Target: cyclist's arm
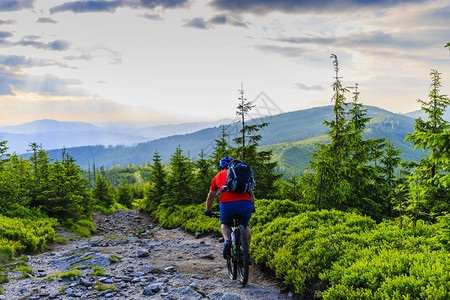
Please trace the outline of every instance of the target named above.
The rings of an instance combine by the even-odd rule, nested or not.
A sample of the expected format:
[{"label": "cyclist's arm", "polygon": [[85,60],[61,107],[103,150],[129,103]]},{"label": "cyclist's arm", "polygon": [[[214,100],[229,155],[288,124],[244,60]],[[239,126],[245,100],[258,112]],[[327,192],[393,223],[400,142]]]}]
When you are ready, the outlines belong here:
[{"label": "cyclist's arm", "polygon": [[211,210],[213,204],[217,191],[214,191],[210,190],[207,197],[206,202],[206,210],[209,211]]}]

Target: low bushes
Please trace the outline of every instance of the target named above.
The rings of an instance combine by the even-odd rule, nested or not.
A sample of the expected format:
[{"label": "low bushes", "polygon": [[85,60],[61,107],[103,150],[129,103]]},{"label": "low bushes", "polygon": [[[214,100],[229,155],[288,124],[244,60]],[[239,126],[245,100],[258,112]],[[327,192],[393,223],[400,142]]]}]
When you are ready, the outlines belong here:
[{"label": "low bushes", "polygon": [[[258,200],[256,204],[256,212],[253,216],[250,225],[252,229],[252,257],[255,262],[270,267],[285,284],[294,288],[297,293],[321,295],[325,299],[446,299],[450,291],[450,279],[449,230],[450,226],[449,217],[442,217],[436,225],[418,221],[413,231],[412,225],[404,220],[402,229],[394,221],[385,221],[378,224],[369,217],[357,214],[332,210],[315,211],[312,206],[292,202],[288,200]],[[155,213],[156,219],[166,228],[181,227],[191,232],[220,231],[220,221],[203,216],[204,204],[185,206],[170,206],[160,205]]]},{"label": "low bushes", "polygon": [[22,219],[14,219],[0,215],[0,252],[10,255],[11,257],[15,254],[25,251],[42,250],[46,243],[54,240],[55,236],[55,231],[54,229],[58,224],[57,220],[49,218],[36,220]]}]

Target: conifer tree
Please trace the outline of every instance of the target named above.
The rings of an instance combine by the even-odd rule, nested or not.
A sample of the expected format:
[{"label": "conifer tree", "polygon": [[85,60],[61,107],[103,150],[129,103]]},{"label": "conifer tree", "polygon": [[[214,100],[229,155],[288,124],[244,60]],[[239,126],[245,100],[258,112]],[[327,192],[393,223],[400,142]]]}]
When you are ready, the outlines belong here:
[{"label": "conifer tree", "polygon": [[163,201],[167,192],[167,174],[162,163],[162,159],[158,151],[156,151],[153,156],[153,164],[149,167],[151,167],[151,177],[149,185],[146,187],[144,195],[144,210],[148,211],[152,211],[156,209],[159,204]]},{"label": "conifer tree", "polygon": [[420,215],[427,215],[433,219],[444,211],[450,211],[450,193],[448,188],[444,187],[441,182],[444,175],[446,166],[441,164],[439,160],[434,159],[439,156],[442,151],[440,137],[444,136],[450,129],[450,123],[442,118],[446,109],[450,104],[450,100],[447,95],[441,94],[440,90],[441,86],[441,74],[436,70],[432,70],[430,74],[432,80],[431,87],[429,94],[429,101],[418,100],[427,116],[427,120],[424,120],[420,117],[415,120],[414,133],[407,135],[406,140],[411,142],[415,147],[415,149],[419,148],[431,154],[420,160],[420,161],[411,171],[409,178],[410,188],[409,206],[415,222]]},{"label": "conifer tree", "polygon": [[101,174],[97,174],[96,179],[95,186],[92,190],[92,194],[93,198],[95,201],[96,205],[98,205],[107,208],[111,208],[115,203],[115,196],[113,192],[113,189],[111,185]]},{"label": "conifer tree", "polygon": [[231,156],[231,154],[233,150],[227,139],[229,135],[226,131],[226,127],[222,124],[221,130],[221,134],[219,139],[215,139],[215,146],[213,152],[210,156],[210,164],[218,171],[220,171],[219,163],[221,159],[227,156]]},{"label": "conifer tree", "polygon": [[199,158],[194,163],[195,168],[194,181],[193,188],[194,186],[194,202],[198,203],[202,203],[206,197],[210,187],[211,181],[214,176],[214,171],[211,166],[210,161],[206,158],[203,150],[200,151]]},{"label": "conifer tree", "polygon": [[43,206],[46,210],[49,216],[55,217],[65,222],[69,222],[91,217],[93,208],[91,199],[88,190],[88,183],[86,179],[81,178],[81,168],[75,164],[75,159],[71,156],[63,148],[62,155],[62,161],[57,160],[52,163],[49,168],[49,182],[51,186],[51,191],[47,200]]},{"label": "conifer tree", "polygon": [[275,198],[278,194],[278,185],[275,183],[281,178],[282,174],[276,174],[275,170],[277,166],[277,162],[272,160],[272,150],[268,151],[258,151],[257,148],[262,137],[258,132],[270,124],[267,122],[257,123],[254,120],[252,124],[246,123],[245,118],[254,106],[251,102],[247,102],[244,97],[242,87],[239,93],[241,93],[239,106],[238,105],[236,114],[241,115],[242,119],[242,127],[240,131],[240,135],[232,140],[239,146],[234,149],[233,158],[245,161],[252,169],[255,175],[256,187],[254,191],[256,198]]},{"label": "conifer tree", "polygon": [[183,155],[183,152],[180,146],[178,146],[175,152],[172,156],[170,160],[170,172],[168,176],[168,189],[167,194],[169,203],[176,204],[190,204],[194,202],[193,192],[193,172],[191,163],[187,157]]},{"label": "conifer tree", "polygon": [[117,191],[117,202],[128,208],[132,209],[133,196],[133,192],[131,187],[130,184],[126,184],[118,186]]}]

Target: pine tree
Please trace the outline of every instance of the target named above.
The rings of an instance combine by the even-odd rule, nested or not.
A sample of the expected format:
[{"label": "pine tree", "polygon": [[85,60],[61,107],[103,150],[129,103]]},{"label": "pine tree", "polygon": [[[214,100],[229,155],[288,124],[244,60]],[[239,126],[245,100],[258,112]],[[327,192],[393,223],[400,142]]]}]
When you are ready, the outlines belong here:
[{"label": "pine tree", "polygon": [[219,163],[221,159],[227,156],[231,156],[231,154],[233,150],[231,146],[227,140],[227,138],[229,135],[226,131],[226,127],[222,124],[221,131],[221,135],[219,139],[215,139],[215,145],[213,153],[210,156],[209,161],[210,159],[210,164],[218,171],[220,171],[220,168]]},{"label": "pine tree", "polygon": [[258,151],[257,147],[262,137],[258,132],[265,127],[269,125],[269,123],[265,122],[258,124],[257,123],[249,124],[245,122],[245,118],[254,106],[251,102],[246,102],[243,89],[241,88],[240,104],[238,105],[236,114],[241,115],[242,119],[242,127],[240,131],[240,135],[232,140],[239,146],[234,149],[233,157],[237,159],[245,161],[252,169],[255,175],[256,187],[254,191],[255,197],[260,198],[269,198],[269,199],[277,197],[279,192],[276,182],[281,178],[282,174],[276,174],[275,170],[277,166],[277,162],[272,160],[272,150],[268,151]]},{"label": "pine tree", "polygon": [[112,189],[113,189],[111,185],[101,174],[97,174],[96,177],[95,187],[92,190],[92,196],[95,201],[96,205],[98,205],[107,208],[111,208],[115,203],[115,196]]},{"label": "pine tree", "polygon": [[133,196],[133,192],[131,187],[129,184],[126,184],[118,186],[117,191],[117,202],[130,209],[132,208]]},{"label": "pine tree", "polygon": [[198,159],[194,163],[195,168],[194,181],[193,188],[194,186],[194,202],[199,203],[203,203],[206,196],[210,188],[211,180],[215,174],[211,166],[210,161],[206,159],[203,149],[200,154]]},{"label": "pine tree", "polygon": [[88,190],[88,182],[81,177],[81,168],[75,164],[75,159],[63,149],[62,154],[62,161],[57,160],[52,163],[49,168],[49,176],[48,181],[51,187],[51,191],[48,196],[48,198],[42,207],[45,209],[49,216],[57,218],[68,223],[82,219],[91,218],[93,207],[91,199]]},{"label": "pine tree", "polygon": [[165,199],[165,194],[168,192],[167,187],[167,174],[164,168],[160,154],[156,151],[153,156],[153,163],[151,166],[151,179],[149,185],[146,187],[144,195],[144,205],[143,209],[146,211],[151,211],[155,210],[160,203]]},{"label": "pine tree", "polygon": [[184,156],[180,146],[178,146],[175,152],[172,156],[170,160],[170,172],[168,176],[168,189],[167,193],[168,197],[167,202],[174,204],[190,204],[195,202],[194,196],[192,192],[193,190],[192,184],[193,182],[193,172],[191,163],[188,158]]},{"label": "pine tree", "polygon": [[446,165],[442,165],[440,161],[435,158],[440,156],[442,151],[440,137],[445,137],[446,133],[450,130],[450,124],[442,118],[446,109],[450,104],[450,100],[447,95],[441,94],[440,90],[441,86],[441,73],[433,69],[430,74],[432,81],[428,102],[419,100],[422,106],[422,110],[427,114],[427,120],[423,120],[420,117],[415,120],[414,133],[407,135],[406,140],[411,142],[415,147],[415,149],[419,148],[431,154],[420,160],[411,172],[409,177],[410,189],[410,206],[415,222],[420,215],[427,215],[432,219],[443,212],[450,210],[450,192],[441,182],[445,172]]}]

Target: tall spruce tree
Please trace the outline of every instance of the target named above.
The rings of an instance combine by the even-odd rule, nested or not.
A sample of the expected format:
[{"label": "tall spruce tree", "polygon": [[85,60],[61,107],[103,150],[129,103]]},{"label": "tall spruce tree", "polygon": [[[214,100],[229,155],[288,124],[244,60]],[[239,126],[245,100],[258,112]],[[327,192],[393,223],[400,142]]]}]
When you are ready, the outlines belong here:
[{"label": "tall spruce tree", "polygon": [[[374,184],[381,176],[376,161],[383,157],[386,145],[383,139],[364,139],[364,131],[370,120],[367,116],[367,111],[359,102],[358,84],[351,88],[344,88],[339,73],[339,63],[336,55],[331,55],[335,73],[335,81],[332,86],[334,92],[332,96],[334,119],[324,122],[330,129],[328,133],[331,142],[327,144],[317,144],[317,150],[312,153],[312,159],[309,163],[309,169],[314,173],[301,180],[305,184],[304,195],[308,202],[316,204],[318,208],[334,208],[343,210],[355,209],[379,219],[388,211],[391,203],[389,198],[385,199],[383,195],[383,189]],[[346,103],[346,95],[350,89],[354,90],[352,103]]]},{"label": "tall spruce tree", "polygon": [[445,211],[450,211],[450,192],[441,182],[444,175],[446,166],[441,164],[439,160],[435,160],[436,157],[440,156],[441,150],[438,143],[440,139],[450,128],[450,123],[443,118],[445,111],[450,104],[450,100],[447,95],[441,94],[440,90],[441,86],[441,74],[436,70],[432,70],[430,74],[432,80],[431,87],[429,94],[429,101],[418,100],[427,116],[427,120],[424,120],[420,117],[415,120],[414,133],[408,134],[405,140],[411,142],[415,147],[415,149],[420,148],[430,154],[418,162],[411,171],[409,178],[410,188],[409,206],[415,222],[419,216],[426,216],[431,219]]},{"label": "tall spruce tree", "polygon": [[194,202],[198,203],[202,203],[206,197],[210,187],[211,180],[215,174],[210,162],[206,157],[202,149],[198,158],[194,163],[195,170],[194,177]]},{"label": "tall spruce tree", "polygon": [[159,204],[163,202],[166,193],[168,192],[167,187],[167,173],[162,163],[162,159],[158,151],[156,151],[153,156],[153,164],[149,167],[151,167],[151,175],[150,182],[147,186],[145,190],[144,197],[144,210],[148,211],[152,211],[156,209]]},{"label": "tall spruce tree", "polygon": [[214,144],[215,144],[213,152],[209,157],[210,163],[217,171],[220,171],[220,168],[219,163],[221,159],[227,156],[231,156],[231,154],[233,150],[227,139],[229,135],[226,130],[226,126],[222,125],[220,138],[214,140]]},{"label": "tall spruce tree", "polygon": [[100,174],[100,173],[96,175],[96,179],[95,186],[92,190],[92,196],[95,201],[96,205],[98,205],[102,207],[109,208],[113,207],[116,201],[115,198],[115,194],[114,194],[112,185],[108,182],[106,178]]},{"label": "tall spruce tree", "polygon": [[195,202],[194,196],[192,192],[193,190],[193,169],[190,161],[188,157],[184,156],[182,151],[181,146],[178,146],[175,152],[172,156],[170,160],[170,172],[168,176],[168,189],[167,193],[168,197],[167,201],[172,204],[191,204]]},{"label": "tall spruce tree", "polygon": [[240,130],[240,135],[232,140],[239,146],[234,149],[233,157],[244,161],[253,169],[256,183],[255,197],[260,198],[274,198],[279,196],[279,189],[276,183],[281,177],[281,174],[276,174],[275,170],[277,166],[277,162],[272,160],[272,150],[268,151],[258,151],[257,148],[262,137],[258,132],[269,124],[268,122],[256,123],[256,121],[246,122],[245,116],[246,117],[254,106],[251,102],[246,102],[243,89],[241,88],[240,102],[237,108],[236,114],[242,116],[242,127]]}]

